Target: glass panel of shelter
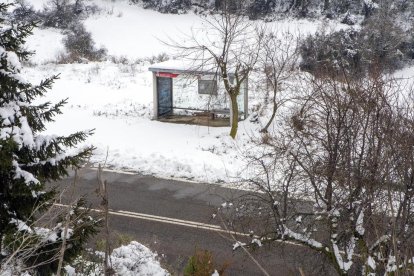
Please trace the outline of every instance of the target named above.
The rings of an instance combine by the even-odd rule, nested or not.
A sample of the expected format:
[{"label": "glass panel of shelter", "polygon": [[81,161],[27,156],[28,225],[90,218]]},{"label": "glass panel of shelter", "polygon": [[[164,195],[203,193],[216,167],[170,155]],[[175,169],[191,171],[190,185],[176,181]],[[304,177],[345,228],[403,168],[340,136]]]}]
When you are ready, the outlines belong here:
[{"label": "glass panel of shelter", "polygon": [[[159,116],[171,114],[174,108],[175,108],[177,112],[194,111],[218,111],[224,114],[230,112],[230,102],[226,93],[222,79],[212,75],[199,76],[180,74],[179,76],[173,79],[171,78],[157,77],[158,103],[158,108]],[[238,98],[237,97],[239,112],[241,116],[244,114],[244,104],[245,100],[246,86],[242,84]],[[230,78],[231,83],[234,78]]]},{"label": "glass panel of shelter", "polygon": [[158,104],[158,114],[159,116],[163,116],[171,114],[173,110],[173,84],[172,86],[173,81],[172,78],[162,77],[157,77],[157,82]]}]

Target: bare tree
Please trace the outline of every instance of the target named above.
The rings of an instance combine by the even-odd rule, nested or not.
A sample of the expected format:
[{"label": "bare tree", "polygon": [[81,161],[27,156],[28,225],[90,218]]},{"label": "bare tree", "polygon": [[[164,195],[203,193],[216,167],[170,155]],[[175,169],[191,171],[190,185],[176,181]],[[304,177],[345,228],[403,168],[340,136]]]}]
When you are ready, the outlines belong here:
[{"label": "bare tree", "polygon": [[[59,259],[58,266],[56,274],[58,276],[60,276],[62,271],[63,266],[64,256],[67,247],[67,243],[68,235],[70,230],[69,227],[70,227],[71,213],[73,208],[74,207],[70,205],[67,207],[67,211],[65,217],[62,241],[61,247],[59,255]],[[71,189],[71,192],[69,200],[73,201],[76,186],[78,178],[78,171],[76,168],[74,178]]]},{"label": "bare tree", "polygon": [[279,108],[288,101],[291,95],[282,95],[282,91],[287,87],[287,82],[293,78],[298,71],[298,44],[299,38],[291,33],[289,32],[280,32],[277,30],[266,31],[264,36],[261,53],[259,57],[259,70],[263,70],[263,76],[265,77],[266,89],[266,99],[270,99],[272,103],[272,112],[270,117],[266,124],[262,129],[261,132],[267,132],[274,119]]},{"label": "bare tree", "polygon": [[257,154],[251,157],[250,176],[245,182],[257,192],[241,199],[235,206],[237,222],[232,223],[242,228],[244,223],[248,223],[249,229],[254,229],[256,237],[263,243],[276,241],[300,244],[325,255],[339,275],[360,274],[412,274],[414,253],[414,132],[413,94],[403,89],[396,80],[384,75],[379,71],[372,71],[366,79],[355,81],[334,73],[323,78],[308,77],[307,84],[311,89],[293,104],[285,108],[283,124],[267,140],[267,144],[261,144]]},{"label": "bare tree", "polygon": [[256,22],[250,21],[244,16],[233,10],[224,1],[223,8],[218,15],[214,15],[204,19],[205,31],[206,36],[202,36],[194,34],[187,39],[189,42],[183,45],[181,42],[166,43],[180,51],[179,55],[192,61],[194,71],[209,70],[216,71],[223,83],[225,91],[229,97],[231,105],[231,124],[230,137],[235,138],[238,130],[239,110],[237,99],[247,82],[249,75],[253,70],[258,58],[263,39],[264,27]]}]

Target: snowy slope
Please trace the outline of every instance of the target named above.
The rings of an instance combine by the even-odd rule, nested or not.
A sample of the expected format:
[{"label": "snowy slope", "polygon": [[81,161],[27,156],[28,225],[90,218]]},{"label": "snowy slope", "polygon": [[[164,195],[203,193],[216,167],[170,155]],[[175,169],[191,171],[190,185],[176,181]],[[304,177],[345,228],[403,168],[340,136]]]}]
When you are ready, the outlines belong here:
[{"label": "snowy slope", "polygon": [[153,56],[165,52],[169,51],[168,46],[164,45],[160,40],[165,40],[169,36],[173,36],[182,31],[187,31],[193,28],[197,28],[201,23],[200,18],[193,14],[181,15],[163,14],[150,10],[145,10],[136,5],[131,5],[126,1],[115,2],[97,1],[102,10],[100,15],[90,17],[85,22],[86,29],[91,32],[97,45],[102,45],[108,49],[108,54],[118,56],[125,56],[131,59]]},{"label": "snowy slope", "polygon": [[38,28],[33,30],[33,35],[28,37],[27,41],[27,45],[29,45],[29,49],[35,51],[34,55],[31,58],[31,63],[38,64],[48,63],[56,60],[57,57],[60,53],[64,53],[65,51],[62,41],[64,37],[60,30],[54,29],[42,29]]},{"label": "snowy slope", "polygon": [[47,65],[26,69],[26,74],[29,79],[38,82],[45,76],[60,72],[60,78],[49,93],[46,99],[54,102],[69,96],[68,104],[54,123],[48,126],[47,132],[63,134],[68,134],[80,129],[95,129],[95,133],[89,141],[98,148],[92,161],[104,163],[107,150],[109,154],[107,163],[116,168],[129,169],[146,173],[169,177],[183,177],[211,181],[224,180],[226,176],[226,167],[235,173],[242,164],[230,160],[235,156],[227,155],[221,155],[207,150],[216,147],[223,147],[221,143],[227,143],[226,147],[234,147],[233,142],[227,136],[229,128],[213,128],[163,123],[151,120],[152,104],[152,75],[146,71],[134,74],[122,73],[122,67],[109,63],[92,63],[72,65]]},{"label": "snowy slope", "polygon": [[[105,0],[94,0],[87,3],[96,4],[101,9],[98,13],[87,18],[84,22],[86,29],[91,32],[96,45],[106,47],[109,55],[126,57],[131,60],[153,56],[165,52],[170,54],[174,52],[165,42],[169,42],[171,38],[175,40],[186,39],[190,36],[201,34],[205,26],[201,17],[192,13],[182,15],[170,14],[164,14],[151,10],[144,9],[138,5],[131,5],[128,0],[109,1]],[[62,35],[59,30],[48,29],[46,30],[37,30],[34,35],[28,42],[29,47],[37,52],[34,61],[38,63],[52,61],[56,53],[63,49],[61,42]],[[305,19],[287,19],[266,24],[270,28],[277,29],[281,33],[288,30],[302,36],[312,33],[321,28],[330,29],[343,28],[347,26],[331,21],[313,21]],[[49,0],[30,0],[29,3],[39,10],[47,4]],[[50,51],[50,55],[45,55],[45,51]]]},{"label": "snowy slope", "polygon": [[[258,134],[259,125],[250,123],[248,119],[240,124],[238,137],[235,142],[228,137],[229,127],[215,128],[163,123],[151,120],[152,104],[152,76],[148,71],[148,63],[134,63],[134,59],[146,57],[164,52],[171,54],[173,51],[160,41],[170,38],[178,39],[202,28],[201,19],[194,14],[178,15],[167,15],[129,5],[127,1],[114,1],[95,0],[91,1],[101,7],[101,12],[85,20],[84,24],[91,33],[97,45],[101,45],[107,48],[110,55],[123,56],[131,61],[127,64],[115,64],[109,61],[98,63],[57,65],[52,62],[63,48],[61,40],[62,36],[59,30],[51,29],[36,30],[26,45],[37,52],[31,62],[38,65],[25,69],[29,80],[38,81],[48,75],[60,73],[60,78],[45,99],[55,102],[64,98],[69,98],[64,114],[59,116],[54,123],[48,126],[47,133],[66,134],[82,129],[95,129],[95,133],[89,141],[98,148],[91,162],[106,163],[113,168],[131,170],[159,176],[185,178],[208,182],[229,181],[245,170],[245,163],[240,153],[248,149],[250,137]],[[286,20],[272,23],[271,27],[286,30],[303,35],[314,32],[322,26],[326,28],[341,28],[342,26],[327,22],[300,20]],[[40,9],[46,0],[32,0],[33,4]],[[254,105],[253,97],[250,104]]]}]

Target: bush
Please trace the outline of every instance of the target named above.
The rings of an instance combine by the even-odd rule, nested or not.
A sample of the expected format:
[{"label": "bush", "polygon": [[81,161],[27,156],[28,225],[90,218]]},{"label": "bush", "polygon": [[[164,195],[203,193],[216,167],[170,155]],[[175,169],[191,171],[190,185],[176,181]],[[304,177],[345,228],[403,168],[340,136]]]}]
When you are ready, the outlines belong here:
[{"label": "bush", "polygon": [[403,48],[403,52],[409,60],[410,59],[414,59],[414,35],[412,35],[412,36],[408,38],[408,40],[404,42],[402,46]]},{"label": "bush", "polygon": [[384,71],[391,72],[402,67],[406,58],[412,54],[410,45],[403,31],[395,22],[392,18],[379,14],[368,19],[359,31],[352,29],[342,30],[328,34],[324,33],[317,33],[306,38],[302,43],[300,47],[300,51],[302,58],[301,69],[316,75],[320,74],[325,75],[331,72],[337,74],[344,70],[348,76],[355,77],[361,77],[375,69]]},{"label": "bush", "polygon": [[47,3],[47,5],[41,13],[42,22],[44,27],[50,27],[66,29],[72,24],[77,21],[78,21],[81,10],[82,2],[77,0],[75,4],[70,3],[69,0],[52,0]]},{"label": "bush", "polygon": [[148,58],[146,58],[146,61],[150,63],[151,64],[153,64],[163,62],[169,60],[169,58],[168,54],[167,54],[163,52],[164,53],[161,53],[157,55],[152,56]]},{"label": "bush", "polygon": [[379,66],[386,71],[393,71],[402,67],[403,65],[403,60],[405,53],[404,45],[407,38],[401,28],[395,23],[396,19],[382,12],[368,19],[367,19],[360,33],[361,46],[362,54],[365,60],[370,66],[374,64]]},{"label": "bush", "polygon": [[[187,11],[188,11],[191,6],[191,1],[189,0],[166,0],[168,1],[162,0],[142,0],[143,4],[144,4],[144,8],[149,8],[154,9],[163,13],[170,13],[174,14],[183,13]],[[131,0],[131,2],[136,3],[140,1],[135,0]]]},{"label": "bush", "polygon": [[220,276],[224,274],[229,265],[228,263],[224,263],[221,268],[217,268],[212,253],[209,251],[196,249],[195,254],[189,258],[188,262],[184,269],[184,276],[210,276],[217,270]]},{"label": "bush", "polygon": [[312,36],[308,36],[301,44],[300,49],[302,60],[300,65],[301,69],[316,75],[323,75],[328,74],[331,72],[337,72],[341,70],[345,70],[353,75],[359,75],[363,70],[363,66],[360,47],[358,39],[358,32],[352,29],[348,30],[342,30],[331,34],[317,33]]},{"label": "bush", "polygon": [[23,0],[19,0],[21,1],[16,1],[16,5],[14,10],[13,11],[12,15],[14,19],[18,22],[32,22],[40,20],[39,16],[30,4]]},{"label": "bush", "polygon": [[95,4],[87,5],[84,4],[83,0],[50,0],[47,4],[43,11],[38,14],[39,19],[43,22],[43,27],[51,27],[63,29],[66,29],[75,24],[80,21],[78,20],[84,19],[91,14],[97,13],[100,9]]},{"label": "bush", "polygon": [[268,15],[273,12],[274,12],[275,4],[274,0],[269,1],[263,0],[254,0],[250,6],[248,8],[248,12],[247,10],[250,19],[256,19],[264,17]]},{"label": "bush", "polygon": [[[133,240],[133,237],[126,234],[123,234],[116,231],[112,231],[110,234],[109,240],[110,248],[116,248],[130,244]],[[103,237],[103,238],[97,240],[96,243],[96,250],[104,252],[106,247],[107,240]]]},{"label": "bush", "polygon": [[76,62],[80,62],[85,59],[91,61],[100,61],[105,57],[107,52],[105,48],[96,48],[93,40],[91,34],[85,28],[82,24],[78,23],[69,27],[69,29],[66,33],[66,37],[64,40],[64,44],[67,51],[67,55],[66,57],[68,61]]},{"label": "bush", "polygon": [[192,9],[198,11],[214,11],[221,10],[225,5],[231,12],[239,12],[250,17],[251,19],[266,18],[277,16],[289,16],[319,18],[324,15],[328,18],[342,18],[346,16],[344,22],[353,24],[353,17],[358,16],[368,18],[375,15],[380,9],[385,9],[391,14],[398,14],[400,15],[414,13],[414,6],[413,1],[407,0],[331,0],[327,1],[323,0],[250,0],[246,1],[234,0],[211,0],[207,1],[197,0],[128,0],[132,3],[137,4],[143,4],[144,8],[153,9],[165,13],[182,13]]}]

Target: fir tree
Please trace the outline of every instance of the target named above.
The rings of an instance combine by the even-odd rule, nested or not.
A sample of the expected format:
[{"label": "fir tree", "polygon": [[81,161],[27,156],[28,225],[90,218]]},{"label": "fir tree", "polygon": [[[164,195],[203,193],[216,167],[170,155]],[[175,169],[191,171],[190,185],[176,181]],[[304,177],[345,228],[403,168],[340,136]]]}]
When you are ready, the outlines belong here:
[{"label": "fir tree", "polygon": [[[7,12],[11,5],[0,3],[0,253],[0,261],[5,258],[10,249],[7,242],[27,233],[36,233],[32,228],[32,224],[36,218],[33,214],[34,210],[40,211],[46,208],[50,208],[51,199],[55,196],[55,190],[46,190],[45,183],[49,181],[54,181],[66,176],[69,168],[79,168],[92,153],[93,147],[89,146],[78,149],[77,145],[82,142],[90,135],[92,131],[78,132],[68,136],[46,135],[42,134],[45,130],[45,124],[52,121],[55,115],[59,114],[66,100],[61,101],[54,105],[49,102],[35,105],[34,101],[45,94],[52,85],[57,76],[53,76],[36,85],[27,82],[21,74],[22,62],[27,61],[31,53],[25,50],[24,46],[25,40],[31,33],[36,24],[30,23],[14,22]],[[70,250],[65,255],[65,261],[69,261],[77,255],[88,237],[96,232],[97,221],[93,219],[86,219],[88,212],[83,210],[84,202],[80,201],[73,209],[78,216],[78,222],[87,221],[87,223],[77,225],[75,220],[70,226],[75,228],[71,230],[72,236],[68,241]],[[59,250],[62,230],[61,223],[51,230],[57,233],[57,240],[38,249],[38,255],[33,259],[24,260],[32,265],[48,258],[52,254]],[[41,267],[43,271],[42,275],[51,273],[56,267],[56,262],[47,263]],[[57,220],[62,222],[63,218]]]}]

